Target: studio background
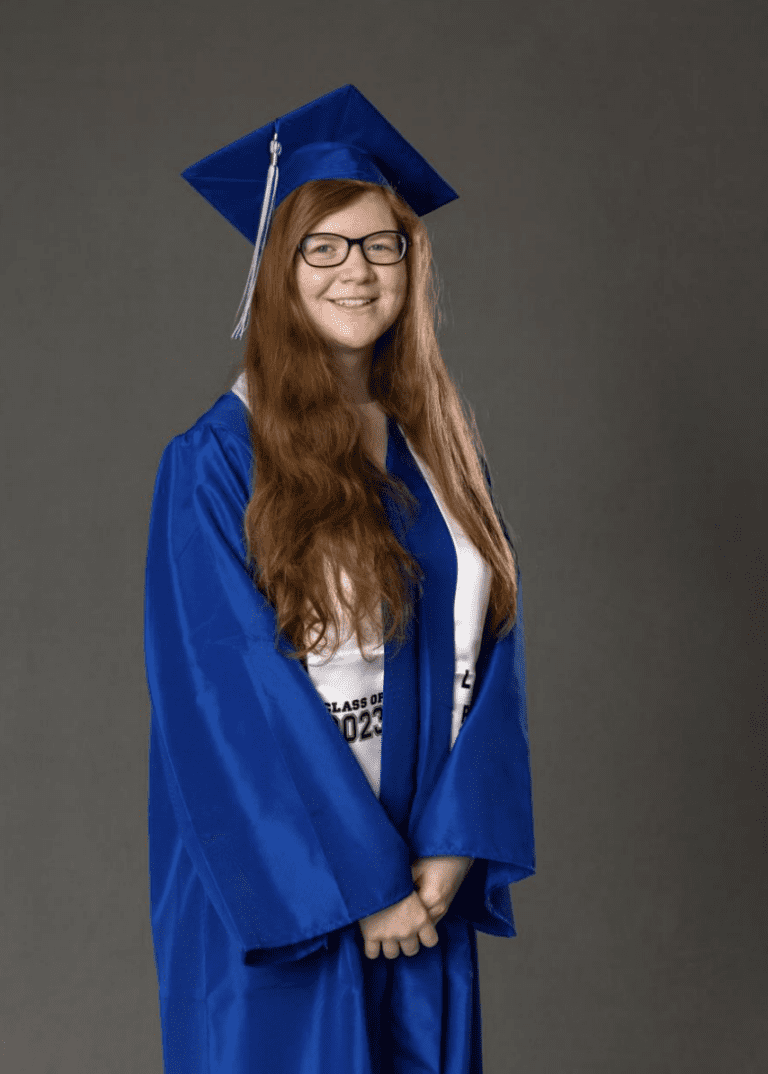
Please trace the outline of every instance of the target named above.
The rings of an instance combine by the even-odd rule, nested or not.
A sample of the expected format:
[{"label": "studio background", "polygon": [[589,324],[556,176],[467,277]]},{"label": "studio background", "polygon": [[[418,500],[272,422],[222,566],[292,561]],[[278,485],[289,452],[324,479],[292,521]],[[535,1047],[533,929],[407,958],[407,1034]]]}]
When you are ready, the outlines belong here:
[{"label": "studio background", "polygon": [[146,829],[148,704],[142,646],[144,563],[153,482],[162,449],[229,388],[243,345],[230,339],[253,248],[178,176],[186,166],[266,122],[351,81],[460,193],[460,199],[426,217],[443,286],[442,353],[479,421],[499,502],[517,539],[525,596],[537,875],[511,888],[518,936],[510,941],[478,934],[486,1074],[757,1074],[768,1067],[766,751],[766,133],[768,12],[763,2],[605,1],[350,2],[69,4],[5,1],[0,19],[2,107],[2,645],[0,1066],[26,1074],[161,1074],[162,1054],[149,916]]}]

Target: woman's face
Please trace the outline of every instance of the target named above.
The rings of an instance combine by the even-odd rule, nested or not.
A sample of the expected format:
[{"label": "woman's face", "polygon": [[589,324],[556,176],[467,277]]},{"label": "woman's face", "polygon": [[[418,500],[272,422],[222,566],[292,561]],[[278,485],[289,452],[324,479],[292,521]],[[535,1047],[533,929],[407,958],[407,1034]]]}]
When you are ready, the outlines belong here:
[{"label": "woman's face", "polygon": [[[407,269],[405,260],[389,265],[370,264],[364,257],[360,245],[353,245],[342,264],[330,267],[311,267],[301,255],[297,255],[296,279],[301,303],[318,333],[337,350],[345,353],[372,352],[373,344],[393,324],[403,307],[407,291]],[[359,238],[379,231],[399,229],[386,200],[375,191],[369,191],[345,207],[326,216],[312,228],[312,233],[331,233],[353,238]],[[365,306],[343,306],[339,300],[355,298],[372,299]]]}]

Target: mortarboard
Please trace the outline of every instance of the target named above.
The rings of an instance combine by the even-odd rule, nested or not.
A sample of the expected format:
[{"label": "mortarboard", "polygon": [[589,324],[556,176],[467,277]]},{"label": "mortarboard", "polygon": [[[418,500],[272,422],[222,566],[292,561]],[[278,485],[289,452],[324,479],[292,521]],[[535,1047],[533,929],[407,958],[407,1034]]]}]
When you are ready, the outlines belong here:
[{"label": "mortarboard", "polygon": [[254,254],[233,338],[240,338],[245,330],[255,283],[274,208],[298,186],[315,179],[354,178],[392,187],[420,217],[459,196],[353,85],[347,84],[269,123],[188,167],[181,175],[254,245]]}]

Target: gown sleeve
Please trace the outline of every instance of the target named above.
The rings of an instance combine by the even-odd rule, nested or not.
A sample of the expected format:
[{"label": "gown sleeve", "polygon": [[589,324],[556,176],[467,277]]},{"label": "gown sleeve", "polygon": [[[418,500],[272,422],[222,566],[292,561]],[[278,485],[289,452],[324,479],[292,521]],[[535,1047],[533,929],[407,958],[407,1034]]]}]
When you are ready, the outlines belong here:
[{"label": "gown sleeve", "polygon": [[[521,577],[517,567],[517,617],[512,631],[500,641],[493,641],[487,622],[476,670],[476,683],[472,705],[444,764],[430,796],[409,830],[412,849],[418,856],[455,855],[475,859],[448,911],[463,916],[483,932],[503,936],[516,936],[508,885],[534,874],[536,869],[527,709],[524,625]],[[505,537],[514,553],[514,547],[500,511],[496,508]],[[487,464],[481,459],[492,498],[492,486]]]},{"label": "gown sleeve", "polygon": [[246,564],[242,517],[249,497],[248,468],[251,447],[223,426],[199,425],[169,442],[160,460],[151,510],[145,583],[145,657],[153,727],[179,837],[207,896],[246,962],[293,959],[328,945],[328,934],[409,896],[413,890],[409,848],[380,805],[301,664],[275,650],[275,613],[254,584]]}]

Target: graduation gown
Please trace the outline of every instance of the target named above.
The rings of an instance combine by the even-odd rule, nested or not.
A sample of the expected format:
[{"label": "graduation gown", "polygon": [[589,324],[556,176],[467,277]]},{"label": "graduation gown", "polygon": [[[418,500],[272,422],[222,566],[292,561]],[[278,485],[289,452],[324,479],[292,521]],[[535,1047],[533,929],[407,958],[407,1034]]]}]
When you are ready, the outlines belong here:
[{"label": "graduation gown", "polygon": [[[380,760],[375,788],[305,668],[275,648],[275,614],[245,568],[244,512],[251,493],[252,455],[245,403],[230,391],[163,450],[154,487],[146,565],[145,654],[151,709],[149,756],[149,859],[151,916],[165,1074],[482,1074],[481,1032],[476,929],[498,936],[516,936],[508,885],[534,873],[535,857],[526,704],[523,608],[519,587],[517,624],[505,640],[493,642],[486,617],[474,673],[472,701],[456,735],[454,715],[456,551],[444,517],[398,423],[388,418],[387,471],[401,478],[420,502],[415,517],[403,518],[388,496],[384,504],[392,529],[424,570],[424,595],[412,594],[417,609],[406,646],[385,645]],[[358,921],[412,894],[411,862],[435,854],[475,858],[445,917],[437,925],[439,944],[410,956],[366,958]]]}]

